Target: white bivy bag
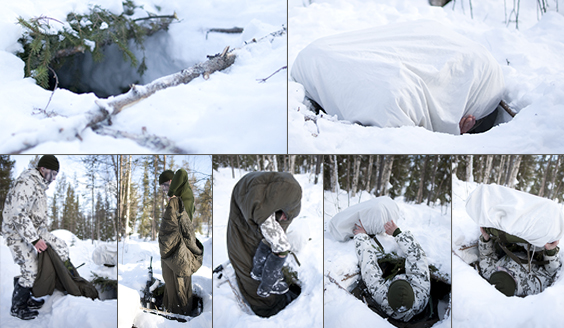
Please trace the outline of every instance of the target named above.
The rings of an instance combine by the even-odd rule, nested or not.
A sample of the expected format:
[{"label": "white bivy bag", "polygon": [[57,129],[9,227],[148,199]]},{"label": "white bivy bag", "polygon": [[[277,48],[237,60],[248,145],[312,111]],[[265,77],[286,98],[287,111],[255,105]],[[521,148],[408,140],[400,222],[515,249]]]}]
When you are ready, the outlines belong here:
[{"label": "white bivy bag", "polygon": [[412,22],[394,24],[325,37],[314,41],[299,53],[291,70],[291,78],[304,86],[307,96],[314,100],[330,115],[336,115],[340,119],[369,126],[386,127],[417,126],[433,131],[460,135],[459,123],[462,117],[472,114],[479,120],[493,112],[500,102],[505,86],[501,67],[485,47],[434,21],[421,20]]},{"label": "white bivy bag", "polygon": [[360,221],[368,234],[377,234],[385,232],[384,224],[391,220],[397,220],[400,216],[400,211],[398,206],[390,197],[382,196],[347,208],[332,217],[328,224],[329,233],[338,241],[346,241],[354,236],[353,231],[355,225]]},{"label": "white bivy bag", "polygon": [[92,261],[98,265],[113,266],[117,265],[117,243],[113,242],[114,243],[102,243],[96,247],[92,255]]},{"label": "white bivy bag", "polygon": [[466,211],[478,226],[495,228],[524,239],[534,246],[542,247],[546,244],[559,240],[564,236],[564,217],[563,206],[545,198],[540,197],[524,192],[493,184],[491,185],[479,185],[470,195],[466,203]]}]

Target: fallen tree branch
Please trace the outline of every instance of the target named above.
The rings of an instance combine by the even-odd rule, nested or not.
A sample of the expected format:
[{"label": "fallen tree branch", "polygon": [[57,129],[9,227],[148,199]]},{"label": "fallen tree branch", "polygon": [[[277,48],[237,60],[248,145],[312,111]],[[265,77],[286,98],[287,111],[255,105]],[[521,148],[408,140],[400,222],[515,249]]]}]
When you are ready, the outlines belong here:
[{"label": "fallen tree branch", "polygon": [[135,141],[140,146],[148,148],[157,152],[170,153],[183,154],[187,154],[188,152],[176,146],[174,142],[170,140],[165,137],[161,137],[156,135],[146,134],[136,134],[124,131],[115,130],[104,126],[97,126],[91,128],[96,133],[100,135],[109,136],[116,138],[123,138]]},{"label": "fallen tree branch", "polygon": [[515,117],[516,116],[516,112],[513,111],[504,100],[502,100],[500,101],[500,105],[511,117]]},{"label": "fallen tree branch", "polygon": [[[150,96],[156,92],[171,87],[188,83],[203,74],[204,78],[217,71],[223,70],[230,66],[234,63],[236,56],[234,53],[228,51],[229,46],[225,48],[222,54],[213,57],[202,63],[197,64],[192,67],[171,75],[163,77],[143,86],[133,85],[127,93],[106,99],[99,99],[95,101],[100,108],[109,112],[112,116],[118,114],[124,108]],[[87,126],[90,127],[102,121],[94,121]]]},{"label": "fallen tree branch", "polygon": [[49,66],[48,65],[48,69],[54,74],[55,80],[55,85],[53,90],[51,94],[47,104],[44,109],[38,108],[34,108],[36,109],[41,113],[48,117],[51,117],[55,115],[54,111],[51,111],[51,113],[48,113],[47,110],[48,106],[49,106],[52,99],[56,90],[57,90],[59,83],[58,77],[55,71]]},{"label": "fallen tree branch", "polygon": [[266,82],[269,78],[273,76],[280,71],[284,69],[287,69],[287,66],[284,66],[282,67],[267,77],[262,79],[257,79],[257,81],[261,82],[259,83],[263,83]]},{"label": "fallen tree branch", "polygon": [[232,28],[211,28],[206,31],[206,41],[208,38],[208,34],[211,33],[221,33],[234,34],[238,34],[242,33],[244,29],[240,27],[234,27]]}]

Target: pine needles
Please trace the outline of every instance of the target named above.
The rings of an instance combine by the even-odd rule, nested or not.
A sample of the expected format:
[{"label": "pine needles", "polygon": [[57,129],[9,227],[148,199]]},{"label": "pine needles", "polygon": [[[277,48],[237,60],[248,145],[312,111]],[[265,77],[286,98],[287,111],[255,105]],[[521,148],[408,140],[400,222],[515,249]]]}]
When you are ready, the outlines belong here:
[{"label": "pine needles", "polygon": [[147,68],[145,64],[145,58],[139,61],[129,47],[129,40],[133,40],[138,47],[143,50],[145,38],[161,30],[166,30],[170,24],[177,18],[176,14],[157,16],[147,12],[148,17],[132,19],[135,10],[143,8],[135,5],[131,0],[123,1],[124,12],[117,15],[97,5],[91,8],[89,13],[84,15],[73,13],[68,14],[65,22],[44,16],[37,17],[26,20],[19,16],[18,23],[25,30],[19,41],[23,46],[24,52],[18,55],[25,61],[25,76],[34,78],[37,84],[45,88],[49,88],[49,68],[58,69],[63,65],[66,59],[78,53],[91,52],[94,60],[100,62],[104,57],[102,49],[111,44],[116,44],[122,53],[124,61],[129,61],[132,67],[136,67],[141,76]]}]

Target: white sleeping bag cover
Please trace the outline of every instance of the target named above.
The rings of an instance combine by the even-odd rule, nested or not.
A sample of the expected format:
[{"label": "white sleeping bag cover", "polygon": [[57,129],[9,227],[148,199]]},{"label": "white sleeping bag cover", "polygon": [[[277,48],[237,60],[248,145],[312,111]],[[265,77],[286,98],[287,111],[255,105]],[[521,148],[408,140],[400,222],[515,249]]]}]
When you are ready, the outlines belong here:
[{"label": "white sleeping bag cover", "polygon": [[336,115],[340,119],[371,126],[384,127],[419,126],[432,131],[460,134],[459,123],[462,117],[470,114],[479,119],[494,111],[501,99],[504,89],[504,81],[501,67],[485,47],[465,37],[434,21],[421,20],[413,22],[394,24],[326,37],[316,40],[301,51],[294,62],[291,72],[292,79],[304,86],[307,96],[316,101],[329,115]]},{"label": "white sleeping bag cover", "polygon": [[506,187],[493,184],[494,185],[480,185],[470,195],[466,204],[466,210],[470,217],[481,227],[493,227],[526,240],[534,246],[542,247],[546,244],[559,240],[564,236],[564,215],[562,206],[548,199]]},{"label": "white sleeping bag cover", "polygon": [[347,208],[332,217],[328,224],[329,233],[338,241],[346,241],[354,236],[353,231],[355,224],[360,221],[368,234],[378,234],[385,231],[384,224],[391,220],[397,220],[400,216],[400,211],[398,206],[390,197],[382,196]]}]

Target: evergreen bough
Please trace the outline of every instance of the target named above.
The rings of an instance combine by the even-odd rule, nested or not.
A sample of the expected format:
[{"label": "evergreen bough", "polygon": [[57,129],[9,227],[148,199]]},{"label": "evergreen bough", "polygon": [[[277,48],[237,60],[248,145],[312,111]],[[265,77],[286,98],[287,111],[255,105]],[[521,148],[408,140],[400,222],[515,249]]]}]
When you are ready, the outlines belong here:
[{"label": "evergreen bough", "polygon": [[144,39],[160,30],[166,30],[172,21],[177,19],[177,14],[160,16],[147,12],[147,17],[135,19],[131,18],[137,8],[144,9],[134,4],[132,0],[125,0],[123,4],[124,12],[118,15],[114,14],[98,5],[92,7],[89,14],[84,15],[73,13],[68,14],[65,22],[44,16],[37,17],[26,20],[22,17],[18,17],[18,24],[24,28],[23,36],[19,40],[23,47],[24,52],[17,55],[25,61],[25,76],[34,78],[37,84],[45,88],[49,87],[49,67],[56,69],[60,68],[69,56],[90,51],[94,60],[98,62],[103,59],[102,48],[113,43],[117,44],[123,55],[124,61],[130,60],[132,67],[136,67],[141,76],[147,68],[145,64],[145,57],[139,62],[128,46],[130,38],[144,51]]}]

